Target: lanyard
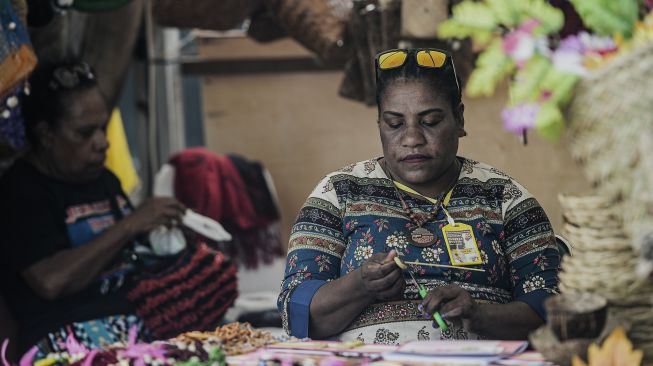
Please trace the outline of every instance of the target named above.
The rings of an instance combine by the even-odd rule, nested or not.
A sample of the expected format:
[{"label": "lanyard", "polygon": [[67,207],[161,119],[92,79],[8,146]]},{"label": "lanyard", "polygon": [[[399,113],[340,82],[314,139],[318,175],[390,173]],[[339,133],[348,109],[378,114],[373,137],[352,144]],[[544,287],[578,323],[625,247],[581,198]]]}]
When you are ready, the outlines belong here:
[{"label": "lanyard", "polygon": [[[393,180],[394,184],[400,189],[404,191],[412,194],[417,195],[425,199],[435,205],[439,205],[440,203],[438,200],[421,194],[413,189],[399,182]],[[449,202],[452,195],[453,189],[453,187],[447,194],[443,200],[442,203],[443,206],[447,206]]]},{"label": "lanyard", "polygon": [[452,195],[453,189],[452,187],[444,198],[441,203],[436,199],[428,197],[401,183],[394,180],[393,181],[396,187],[404,191],[412,194],[417,195],[425,199],[435,205],[439,205],[443,210],[447,217],[448,223],[455,226],[455,222],[445,207],[448,205]]}]

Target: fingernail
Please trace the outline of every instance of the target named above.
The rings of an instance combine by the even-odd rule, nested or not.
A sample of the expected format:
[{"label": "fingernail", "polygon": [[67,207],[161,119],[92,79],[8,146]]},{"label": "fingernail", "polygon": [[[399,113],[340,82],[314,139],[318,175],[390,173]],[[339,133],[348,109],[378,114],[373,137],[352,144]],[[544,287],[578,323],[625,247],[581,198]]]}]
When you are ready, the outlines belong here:
[{"label": "fingernail", "polygon": [[419,304],[417,308],[419,312],[423,312],[424,307],[423,306],[422,304]]},{"label": "fingernail", "polygon": [[427,313],[423,313],[423,318],[425,319],[429,319],[431,316]]},{"label": "fingernail", "polygon": [[439,325],[434,321],[432,323],[432,327],[435,329],[439,329]]}]

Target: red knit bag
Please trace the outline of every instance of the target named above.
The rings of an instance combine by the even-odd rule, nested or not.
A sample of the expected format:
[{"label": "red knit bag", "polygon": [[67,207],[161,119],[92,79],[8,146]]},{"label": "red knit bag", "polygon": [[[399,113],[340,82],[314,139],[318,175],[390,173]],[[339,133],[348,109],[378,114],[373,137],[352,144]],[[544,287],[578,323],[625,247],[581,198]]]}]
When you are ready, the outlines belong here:
[{"label": "red knit bag", "polygon": [[206,331],[215,329],[224,316],[228,308],[232,306],[238,295],[237,289],[236,266],[221,253],[210,248],[204,243],[197,245],[189,245],[173,265],[156,272],[143,272],[135,276],[127,295],[128,300],[134,305],[136,314],[143,320],[145,326],[155,339],[168,339],[188,331]]}]

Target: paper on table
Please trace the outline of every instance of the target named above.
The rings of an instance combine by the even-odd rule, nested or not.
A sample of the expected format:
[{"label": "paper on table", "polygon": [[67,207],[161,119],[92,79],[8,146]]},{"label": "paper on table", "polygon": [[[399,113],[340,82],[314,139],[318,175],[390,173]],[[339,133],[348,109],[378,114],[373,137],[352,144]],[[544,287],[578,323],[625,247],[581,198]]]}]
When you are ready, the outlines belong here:
[{"label": "paper on table", "polygon": [[473,357],[486,356],[510,356],[524,351],[529,343],[525,341],[413,341],[405,344],[397,349],[397,353],[407,353],[431,356],[469,356]]},{"label": "paper on table", "polygon": [[366,357],[379,356],[383,353],[388,353],[397,349],[397,346],[372,344],[359,344],[355,342],[323,341],[314,341],[303,341],[279,343],[267,346],[265,350],[299,354],[327,354],[338,355],[348,357]]},{"label": "paper on table", "polygon": [[382,355],[384,360],[402,363],[425,363],[431,365],[451,365],[464,366],[489,365],[502,359],[498,356],[482,357],[448,356],[430,356],[395,353]]},{"label": "paper on table", "polygon": [[409,362],[423,362],[427,361],[446,364],[469,365],[486,365],[504,358],[523,352],[528,346],[528,342],[524,341],[419,341],[415,342],[410,342],[400,347],[397,351],[384,354],[383,358],[387,360]]},{"label": "paper on table", "polygon": [[528,351],[517,355],[515,355],[509,358],[503,359],[497,361],[492,365],[503,366],[552,366],[555,364],[548,361],[544,358],[542,354],[532,351]]}]

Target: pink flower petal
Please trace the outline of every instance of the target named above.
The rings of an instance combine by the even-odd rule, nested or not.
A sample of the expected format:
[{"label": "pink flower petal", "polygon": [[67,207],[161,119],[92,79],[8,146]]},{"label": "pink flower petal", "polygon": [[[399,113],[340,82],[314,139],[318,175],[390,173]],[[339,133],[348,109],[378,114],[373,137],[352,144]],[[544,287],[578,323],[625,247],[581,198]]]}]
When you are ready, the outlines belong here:
[{"label": "pink flower petal", "polygon": [[20,366],[32,366],[33,364],[33,360],[35,356],[38,352],[38,347],[34,346],[22,357],[19,363]]},{"label": "pink flower petal", "polygon": [[523,22],[522,23],[518,28],[519,30],[527,33],[532,34],[534,29],[538,27],[540,23],[537,19],[533,18],[529,18]]},{"label": "pink flower petal", "polygon": [[504,124],[504,128],[509,131],[519,135],[528,130],[534,128],[536,116],[539,109],[539,105],[532,103],[522,104],[509,108],[505,108],[502,112],[502,117]]},{"label": "pink flower petal", "polygon": [[9,343],[9,339],[5,339],[2,344],[2,349],[1,347],[0,355],[3,365],[4,366],[11,366],[6,357],[6,351]]},{"label": "pink flower petal", "polygon": [[83,363],[82,366],[92,366],[93,362],[94,359],[99,352],[99,350],[95,349],[93,349],[85,358]]}]

